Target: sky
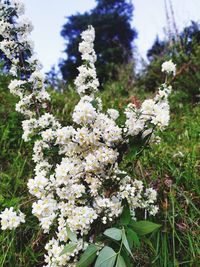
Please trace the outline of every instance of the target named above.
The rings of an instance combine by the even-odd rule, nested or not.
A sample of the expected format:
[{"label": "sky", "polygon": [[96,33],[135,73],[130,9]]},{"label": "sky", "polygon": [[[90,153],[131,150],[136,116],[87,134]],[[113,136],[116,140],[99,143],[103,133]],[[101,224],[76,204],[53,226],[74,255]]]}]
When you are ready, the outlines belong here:
[{"label": "sky", "polygon": [[[89,10],[95,7],[95,0],[24,0],[26,7],[26,14],[31,20],[34,26],[34,29],[31,37],[35,44],[35,50],[44,67],[44,71],[49,71],[52,66],[57,64],[60,58],[64,58],[67,56],[63,53],[64,47],[64,40],[60,34],[62,27],[67,21],[66,17],[78,12],[81,13]],[[134,5],[134,14],[132,24],[138,32],[138,37],[134,44],[137,46],[137,50],[138,58],[142,57],[142,58],[146,59],[146,53],[153,43],[157,35],[162,39],[164,35],[164,29],[167,25],[164,4],[164,0],[132,0]],[[176,25],[180,31],[189,24],[191,20],[200,21],[200,0],[171,0],[174,9]]]}]

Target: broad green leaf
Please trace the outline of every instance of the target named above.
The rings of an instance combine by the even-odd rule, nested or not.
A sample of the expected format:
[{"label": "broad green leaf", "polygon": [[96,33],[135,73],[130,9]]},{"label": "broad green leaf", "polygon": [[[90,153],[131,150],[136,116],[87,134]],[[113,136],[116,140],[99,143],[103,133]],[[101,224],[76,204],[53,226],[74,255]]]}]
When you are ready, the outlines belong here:
[{"label": "broad green leaf", "polygon": [[131,222],[130,225],[133,230],[139,235],[145,235],[150,233],[161,227],[161,225],[160,224],[156,224],[152,222],[148,221],[138,221],[136,222]]},{"label": "broad green leaf", "polygon": [[67,233],[67,234],[69,238],[72,242],[77,242],[77,235],[73,232],[71,230],[68,226],[66,227]]},{"label": "broad green leaf", "polygon": [[64,248],[60,254],[60,256],[66,253],[70,253],[74,251],[77,246],[77,243],[72,242],[68,244],[64,247]]},{"label": "broad green leaf", "polygon": [[128,225],[131,219],[130,209],[129,209],[128,205],[126,205],[123,207],[123,211],[121,216],[120,221],[122,225]]},{"label": "broad green leaf", "polygon": [[122,237],[122,230],[120,229],[114,228],[110,228],[106,230],[105,229],[104,235],[105,235],[115,240],[120,241]]},{"label": "broad green leaf", "polygon": [[132,249],[133,245],[137,247],[141,246],[140,245],[140,243],[137,233],[135,232],[130,228],[126,228],[127,237],[130,248]]},{"label": "broad green leaf", "polygon": [[81,257],[79,261],[76,266],[79,267],[87,267],[94,262],[95,258],[96,258],[97,248],[94,244],[90,244],[84,252]]},{"label": "broad green leaf", "polygon": [[123,257],[119,254],[117,258],[117,261],[115,267],[126,267],[125,261],[124,261]]},{"label": "broad green leaf", "polygon": [[120,251],[122,252],[120,253],[123,258],[125,262],[127,267],[133,267],[132,259],[127,251],[128,250],[123,249],[125,250]]},{"label": "broad green leaf", "polygon": [[133,255],[129,246],[129,245],[124,229],[122,232],[122,242],[126,249],[129,254],[133,257]]},{"label": "broad green leaf", "polygon": [[117,255],[117,253],[111,248],[107,246],[105,246],[100,252],[96,261],[94,267],[113,267],[115,263]]}]

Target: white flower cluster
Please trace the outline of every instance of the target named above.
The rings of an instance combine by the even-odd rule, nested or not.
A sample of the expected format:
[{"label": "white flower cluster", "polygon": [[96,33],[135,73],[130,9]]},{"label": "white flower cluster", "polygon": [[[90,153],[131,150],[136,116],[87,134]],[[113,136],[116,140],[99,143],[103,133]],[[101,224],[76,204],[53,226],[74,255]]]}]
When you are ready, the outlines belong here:
[{"label": "white flower cluster", "polygon": [[[33,136],[37,136],[33,150],[33,160],[36,164],[35,169],[35,176],[28,181],[28,190],[36,199],[32,206],[32,213],[37,217],[44,232],[48,233],[52,227],[56,230],[53,237],[46,246],[47,254],[45,258],[46,266],[52,267],[63,266],[74,266],[80,257],[81,253],[92,238],[91,230],[95,227],[95,223],[106,224],[115,220],[122,214],[124,199],[126,199],[133,215],[136,209],[140,208],[153,215],[157,212],[156,199],[156,192],[151,188],[145,189],[141,181],[133,180],[124,172],[119,169],[119,164],[126,151],[120,151],[123,145],[127,146],[132,137],[141,134],[141,138],[153,134],[155,128],[163,129],[169,122],[169,106],[167,100],[171,88],[164,84],[154,99],[144,101],[140,108],[130,104],[125,111],[126,117],[125,126],[117,126],[118,111],[114,109],[108,109],[106,113],[102,112],[101,100],[93,95],[98,89],[99,83],[97,78],[95,66],[96,56],[93,47],[95,35],[94,27],[90,26],[81,34],[82,40],[78,49],[82,53],[83,65],[78,68],[79,74],[75,82],[77,92],[81,97],[72,114],[73,126],[62,127],[50,113],[46,112],[46,101],[50,99],[44,87],[44,78],[40,71],[40,63],[33,55],[30,59],[26,54],[23,59],[27,68],[22,64],[21,51],[31,50],[31,42],[26,38],[32,28],[31,23],[26,20],[21,21],[18,17],[18,11],[23,12],[19,1],[12,1],[11,5],[6,3],[1,5],[5,15],[1,17],[1,22],[4,26],[1,32],[3,38],[0,48],[12,62],[11,73],[20,76],[11,81],[9,88],[12,93],[20,97],[20,101],[17,105],[17,110],[23,113],[26,117],[22,124],[24,132],[23,137],[26,142]],[[65,244],[71,244],[71,239],[69,231],[76,237],[77,243],[72,252],[60,256]],[[9,16],[7,11],[11,6],[17,14],[13,24],[9,24]]]},{"label": "white flower cluster", "polygon": [[164,62],[162,65],[162,72],[166,72],[170,74],[171,72],[174,76],[176,72],[176,65],[171,61],[173,60],[171,60]]},{"label": "white flower cluster", "polygon": [[153,135],[153,129],[156,127],[161,130],[162,130],[168,125],[170,117],[168,97],[171,92],[171,86],[168,86],[164,83],[160,88],[154,99],[150,99],[146,100],[142,103],[140,107],[137,107],[133,104],[129,104],[125,111],[126,117],[126,128],[127,134],[131,136],[135,136],[140,134],[144,137],[152,133]]},{"label": "white flower cluster", "polygon": [[[4,54],[10,61],[11,65],[10,72],[12,75],[17,77],[19,75],[20,79],[15,79],[11,81],[9,88],[12,94],[17,95],[20,99],[16,106],[16,110],[24,115],[28,118],[39,116],[43,111],[46,107],[46,102],[50,99],[48,94],[45,90],[44,85],[44,80],[43,76],[39,70],[40,68],[40,64],[38,60],[34,60],[33,44],[31,40],[28,39],[28,35],[29,35],[33,28],[31,23],[27,17],[23,16],[19,19],[19,15],[22,15],[24,11],[24,6],[22,1],[16,0],[10,1],[2,1],[1,6],[1,12],[3,15],[0,19],[0,23],[1,27],[0,34],[4,39],[0,42],[0,49]],[[30,59],[30,54],[32,56]],[[34,110],[37,109],[37,112]]]},{"label": "white flower cluster", "polygon": [[80,95],[86,94],[90,94],[95,92],[98,91],[99,82],[97,78],[96,72],[94,64],[96,60],[96,56],[95,52],[93,48],[93,44],[95,37],[95,32],[93,27],[89,26],[88,30],[83,32],[81,35],[82,39],[82,41],[79,45],[79,50],[82,55],[82,60],[86,61],[88,63],[83,65],[78,68],[79,74],[76,79],[75,82],[76,87],[77,91]]},{"label": "white flower cluster", "polygon": [[123,181],[123,183],[120,188],[120,194],[123,199],[126,198],[131,208],[131,212],[134,216],[136,208],[140,208],[143,207],[144,209],[148,209],[150,215],[154,215],[156,214],[158,210],[158,206],[154,205],[157,198],[157,193],[154,189],[150,188],[145,189],[143,183],[138,180],[134,180],[131,184],[131,178],[128,176],[126,176]]},{"label": "white flower cluster", "polygon": [[[80,251],[85,250],[85,245],[82,240],[78,240],[77,243],[77,245],[73,252],[74,253],[66,253],[62,255],[61,254],[64,248],[64,245],[59,243],[59,241],[53,238],[46,244],[45,248],[48,252],[47,256],[46,254],[45,257],[45,263],[47,263],[46,267],[60,267],[64,266],[71,267],[76,267],[77,260],[77,256]],[[71,263],[69,263],[71,259],[72,258],[73,258],[73,262]],[[71,244],[72,244],[72,242],[68,243]]]},{"label": "white flower cluster", "polygon": [[1,223],[1,229],[4,230],[8,229],[11,230],[17,228],[20,224],[25,222],[25,215],[20,211],[17,212],[13,210],[13,207],[9,208],[11,209],[6,208],[3,212],[0,213]]}]

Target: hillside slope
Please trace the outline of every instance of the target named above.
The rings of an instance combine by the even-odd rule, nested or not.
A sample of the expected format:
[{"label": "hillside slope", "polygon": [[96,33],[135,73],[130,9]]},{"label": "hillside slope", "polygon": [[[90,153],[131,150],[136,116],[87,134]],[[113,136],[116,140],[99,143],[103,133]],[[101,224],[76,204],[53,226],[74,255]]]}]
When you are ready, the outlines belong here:
[{"label": "hillside slope", "polygon": [[[200,111],[200,106],[189,104],[175,94],[171,98],[172,112],[171,123],[167,130],[162,134],[162,142],[158,145],[153,146],[151,151],[145,151],[138,162],[134,176],[147,182],[157,188],[159,195],[160,212],[154,220],[162,225],[162,229],[158,232],[152,234],[139,250],[134,253],[134,266],[154,266],[158,267],[181,266],[200,266],[200,245],[198,223],[200,212],[197,207],[200,206],[199,199],[200,147],[199,141],[200,127],[199,121]],[[42,248],[47,237],[40,231],[37,220],[31,213],[31,204],[33,200],[26,187],[27,180],[32,176],[34,165],[31,159],[31,153],[32,145],[24,143],[21,139],[22,132],[21,127],[21,117],[14,109],[16,100],[9,92],[7,88],[9,77],[0,75],[0,162],[0,182],[1,186],[0,193],[0,211],[7,206],[13,206],[18,207],[27,214],[26,219],[27,223],[19,228],[14,232],[0,232],[0,266],[35,267],[43,266],[43,253]],[[52,112],[65,124],[70,123],[70,113],[78,99],[75,92],[71,89],[63,94],[52,92]],[[121,84],[114,84],[107,85],[102,97],[105,106],[122,108],[133,92],[125,92]],[[140,92],[136,97],[143,98],[144,94]]]}]

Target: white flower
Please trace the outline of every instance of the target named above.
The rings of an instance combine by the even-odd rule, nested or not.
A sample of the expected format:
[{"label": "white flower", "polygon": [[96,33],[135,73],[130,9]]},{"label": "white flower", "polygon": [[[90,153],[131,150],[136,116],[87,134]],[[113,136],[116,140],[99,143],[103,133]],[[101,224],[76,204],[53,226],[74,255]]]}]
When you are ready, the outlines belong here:
[{"label": "white flower", "polygon": [[87,61],[87,65],[83,64],[82,66],[78,67],[79,74],[76,79],[75,82],[77,92],[81,95],[86,94],[84,93],[91,94],[97,91],[98,91],[99,82],[97,78],[96,71],[94,64],[96,60],[96,56],[95,52],[93,48],[93,43],[95,36],[95,32],[93,27],[89,26],[87,30],[82,33],[81,36],[83,40],[79,45],[79,51],[80,51],[82,55],[81,56],[82,60],[83,60]]},{"label": "white flower", "polygon": [[61,128],[56,131],[57,141],[57,143],[61,143],[61,144],[69,141],[74,135],[75,131],[73,127],[72,126],[69,126]]},{"label": "white flower", "polygon": [[41,131],[41,135],[43,140],[48,142],[49,141],[53,140],[55,136],[55,133],[51,128],[46,130],[42,132]]},{"label": "white flower", "polygon": [[12,80],[9,85],[8,87],[11,93],[20,97],[21,99],[23,96],[23,89],[20,88],[21,86],[27,83],[26,81],[18,80],[14,79],[16,80]]},{"label": "white flower", "polygon": [[38,81],[43,82],[44,80],[44,76],[40,71],[36,71],[32,73],[30,77],[29,81],[34,82]]},{"label": "white flower", "polygon": [[174,76],[176,72],[176,65],[171,61],[173,60],[171,60],[164,62],[162,65],[162,72],[171,73],[173,73]]},{"label": "white flower", "polygon": [[17,76],[17,66],[13,65],[12,65],[10,69],[10,74],[13,76]]},{"label": "white flower", "polygon": [[91,124],[95,119],[97,115],[97,113],[95,109],[90,102],[88,102],[80,100],[80,101],[76,106],[74,110],[73,117],[73,121],[77,123],[78,124]]},{"label": "white flower", "polygon": [[99,113],[97,116],[93,126],[94,130],[95,133],[100,134],[103,139],[107,145],[111,146],[116,143],[120,142],[122,139],[122,129],[117,125],[116,124],[114,120],[110,118],[106,115],[102,113]]},{"label": "white flower", "polygon": [[18,30],[23,32],[23,35],[21,37],[23,36],[24,39],[24,35],[26,35],[30,34],[33,29],[33,25],[29,18],[25,16],[21,16],[21,18],[17,20],[17,26]]},{"label": "white flower", "polygon": [[141,106],[141,111],[143,116],[148,115],[152,116],[153,114],[154,107],[155,103],[153,99],[148,99],[144,101]]},{"label": "white flower", "polygon": [[46,113],[40,117],[38,121],[38,126],[42,128],[43,129],[50,126],[51,125],[53,127],[57,128],[57,127],[59,128],[60,126],[55,119],[53,115],[49,113]]},{"label": "white flower", "polygon": [[22,136],[22,137],[24,140],[26,142],[30,140],[30,137],[29,136],[35,132],[33,131],[37,128],[38,124],[36,119],[32,118],[33,119],[25,120],[22,122],[22,127],[24,132]]},{"label": "white flower", "polygon": [[86,42],[91,43],[93,43],[95,38],[95,32],[94,28],[90,25],[89,27],[88,25],[88,29],[82,32],[81,35],[82,39]]},{"label": "white flower", "polygon": [[161,130],[164,127],[168,125],[170,117],[169,112],[169,106],[164,104],[162,105],[156,104],[154,107],[154,117],[152,117],[152,123],[156,125],[160,126]]},{"label": "white flower", "polygon": [[7,229],[11,230],[17,228],[20,224],[25,222],[25,216],[21,211],[17,211],[19,212],[14,211],[13,207],[9,208],[7,208],[2,212],[0,214],[1,222],[1,226],[2,230],[6,230]]},{"label": "white flower", "polygon": [[10,23],[2,21],[0,21],[0,35],[2,35],[8,38],[9,38],[10,31],[13,27],[14,26]]},{"label": "white flower", "polygon": [[81,230],[82,233],[87,233],[87,229],[88,231],[90,227],[90,225],[98,216],[95,210],[89,207],[85,206],[83,207],[76,207],[76,208],[72,210],[72,212],[69,216],[67,220],[67,222],[69,226],[72,231]]},{"label": "white flower", "polygon": [[55,199],[50,198],[46,197],[48,198],[45,198],[33,203],[32,208],[32,212],[40,221],[41,226],[45,232],[48,232],[49,228],[52,224],[57,215],[56,213],[57,209],[57,203]]},{"label": "white flower", "polygon": [[108,109],[107,112],[111,119],[112,118],[114,120],[116,120],[119,116],[119,112],[115,109]]},{"label": "white flower", "polygon": [[16,8],[18,15],[20,15],[24,14],[25,9],[23,1],[19,0],[11,0],[10,3],[10,5]]},{"label": "white flower", "polygon": [[46,193],[45,188],[48,184],[49,183],[48,179],[43,176],[42,173],[40,174],[33,179],[29,179],[27,186],[28,186],[29,190],[30,193],[35,196],[39,198],[40,198],[44,197]]}]

